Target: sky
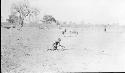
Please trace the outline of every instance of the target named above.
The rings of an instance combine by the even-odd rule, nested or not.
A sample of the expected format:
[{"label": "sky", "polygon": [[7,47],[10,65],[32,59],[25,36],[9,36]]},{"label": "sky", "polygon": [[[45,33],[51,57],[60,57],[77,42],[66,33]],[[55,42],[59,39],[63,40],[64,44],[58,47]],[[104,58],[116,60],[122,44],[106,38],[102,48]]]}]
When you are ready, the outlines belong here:
[{"label": "sky", "polygon": [[[61,21],[72,21],[77,23],[82,22],[86,23],[99,24],[106,24],[119,23],[121,25],[125,25],[125,0],[29,0],[31,6],[38,8],[41,12],[41,16],[45,14],[50,14],[52,15],[57,19]],[[7,18],[7,17],[10,13],[10,7],[13,2],[22,1],[20,0],[1,0],[1,13],[2,17]]]}]

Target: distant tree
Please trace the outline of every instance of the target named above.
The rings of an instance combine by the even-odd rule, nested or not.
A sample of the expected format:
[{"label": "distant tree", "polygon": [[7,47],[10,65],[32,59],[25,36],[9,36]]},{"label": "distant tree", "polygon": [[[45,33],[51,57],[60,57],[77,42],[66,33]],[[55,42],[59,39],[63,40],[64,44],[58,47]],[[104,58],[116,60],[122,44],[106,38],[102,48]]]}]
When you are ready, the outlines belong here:
[{"label": "distant tree", "polygon": [[50,24],[54,22],[55,23],[57,23],[57,20],[51,15],[44,15],[42,19],[42,22],[48,24]]}]

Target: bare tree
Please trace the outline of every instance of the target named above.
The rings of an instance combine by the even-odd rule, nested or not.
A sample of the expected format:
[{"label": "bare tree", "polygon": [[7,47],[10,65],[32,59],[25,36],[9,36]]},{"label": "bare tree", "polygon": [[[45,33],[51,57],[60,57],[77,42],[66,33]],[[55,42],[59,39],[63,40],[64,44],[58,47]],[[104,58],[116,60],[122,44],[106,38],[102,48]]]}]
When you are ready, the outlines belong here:
[{"label": "bare tree", "polygon": [[29,22],[34,22],[35,21],[34,18],[37,19],[37,17],[40,13],[40,11],[36,8],[30,8],[30,12],[28,16],[29,20]]},{"label": "bare tree", "polygon": [[22,27],[24,23],[24,18],[25,20],[26,16],[28,16],[29,12],[28,5],[25,3],[21,4],[13,4],[11,8],[11,14],[13,15],[17,15],[18,16],[20,20],[19,25],[20,23]]},{"label": "bare tree", "polygon": [[18,16],[19,18],[19,23],[22,27],[24,23],[24,22],[28,16],[29,19],[31,16],[36,16],[40,13],[39,10],[38,10],[34,8],[32,8],[30,7],[28,2],[22,2],[21,4],[21,2],[18,4],[13,4],[11,8],[11,12],[12,16],[13,14]]}]

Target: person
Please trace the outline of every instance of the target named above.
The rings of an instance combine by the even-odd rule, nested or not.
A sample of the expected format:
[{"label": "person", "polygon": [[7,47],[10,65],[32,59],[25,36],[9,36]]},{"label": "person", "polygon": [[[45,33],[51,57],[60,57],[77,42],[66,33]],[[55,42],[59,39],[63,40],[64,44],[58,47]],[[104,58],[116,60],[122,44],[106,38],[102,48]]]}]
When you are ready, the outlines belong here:
[{"label": "person", "polygon": [[65,47],[60,44],[61,40],[59,37],[58,40],[53,43],[53,50],[58,50],[58,47],[60,47],[58,46]]},{"label": "person", "polygon": [[66,28],[64,31],[62,31],[63,36],[66,32]]}]

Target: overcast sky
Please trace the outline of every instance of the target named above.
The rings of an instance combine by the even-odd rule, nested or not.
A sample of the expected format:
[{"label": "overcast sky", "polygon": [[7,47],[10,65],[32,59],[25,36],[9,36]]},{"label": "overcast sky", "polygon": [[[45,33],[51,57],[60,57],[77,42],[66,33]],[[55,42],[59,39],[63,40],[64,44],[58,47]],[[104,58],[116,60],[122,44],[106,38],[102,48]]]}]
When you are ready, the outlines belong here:
[{"label": "overcast sky", "polygon": [[[72,21],[77,22],[84,21],[85,23],[102,24],[115,23],[119,22],[121,24],[125,24],[125,0],[29,0],[31,5],[40,9],[42,14],[49,14],[53,15],[56,19],[63,21]],[[9,9],[12,3],[20,0],[1,0],[2,4],[1,2],[1,14],[3,17],[7,17],[9,13]]]}]

